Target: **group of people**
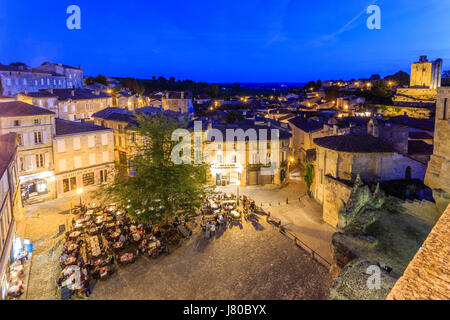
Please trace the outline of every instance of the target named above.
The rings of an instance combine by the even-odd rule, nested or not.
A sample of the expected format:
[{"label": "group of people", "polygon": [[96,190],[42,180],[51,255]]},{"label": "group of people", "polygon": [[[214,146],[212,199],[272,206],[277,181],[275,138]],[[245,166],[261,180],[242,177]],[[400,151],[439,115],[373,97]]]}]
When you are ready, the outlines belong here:
[{"label": "group of people", "polygon": [[[239,197],[239,201],[234,194],[219,194],[209,198],[202,209],[201,225],[205,238],[214,237],[218,228],[226,227],[230,221],[234,221],[238,220],[241,221],[242,217],[246,220],[250,219],[256,211],[256,203],[245,196]],[[242,204],[242,210],[237,208],[239,202]]]},{"label": "group of people", "polygon": [[125,211],[121,211],[108,207],[101,209],[97,207],[81,212],[72,222],[72,228],[66,235],[66,241],[60,259],[62,270],[56,285],[60,287],[68,287],[72,293],[84,293],[87,298],[91,292],[93,281],[103,280],[115,272],[114,263],[122,264],[134,262],[138,255],[147,255],[151,257],[156,257],[163,252],[169,253],[167,245],[153,234],[153,226],[149,224],[145,225],[133,222],[127,215]]},{"label": "group of people", "polygon": [[9,276],[8,283],[8,289],[7,293],[9,298],[16,298],[20,296],[25,290],[24,289],[23,279],[25,275],[25,262],[28,261],[28,252],[24,249],[20,249],[19,253],[15,260],[10,266]]}]

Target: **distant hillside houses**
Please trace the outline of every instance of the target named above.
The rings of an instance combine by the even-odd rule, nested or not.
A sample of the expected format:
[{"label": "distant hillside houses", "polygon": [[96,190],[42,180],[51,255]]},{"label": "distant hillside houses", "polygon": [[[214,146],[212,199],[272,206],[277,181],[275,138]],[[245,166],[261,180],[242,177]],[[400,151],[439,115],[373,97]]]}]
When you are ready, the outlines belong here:
[{"label": "distant hillside houses", "polygon": [[51,88],[56,89],[79,88],[83,88],[83,71],[80,66],[76,67],[65,65],[61,63],[56,64],[49,62],[45,62],[38,67],[34,68],[21,63],[16,63],[8,65],[0,64],[0,79],[2,86],[4,96],[13,96],[18,93],[28,90],[30,92],[38,92],[39,90]]}]

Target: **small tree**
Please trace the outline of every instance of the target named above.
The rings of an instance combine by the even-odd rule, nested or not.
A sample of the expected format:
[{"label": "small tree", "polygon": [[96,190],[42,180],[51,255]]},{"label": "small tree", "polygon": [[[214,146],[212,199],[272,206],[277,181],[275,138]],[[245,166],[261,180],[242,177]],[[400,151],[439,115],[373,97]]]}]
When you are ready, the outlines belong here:
[{"label": "small tree", "polygon": [[[154,116],[136,116],[137,125],[131,129],[135,131],[137,138],[128,160],[128,164],[118,166],[116,175],[112,184],[105,187],[103,193],[108,195],[109,199],[119,203],[122,207],[126,208],[129,216],[144,223],[155,223],[164,221],[167,225],[169,218],[182,211],[192,211],[198,209],[203,204],[208,188],[204,185],[206,177],[206,169],[203,165],[187,164],[175,164],[171,159],[172,149],[178,143],[172,140],[172,132],[183,124],[161,114]],[[125,174],[120,174],[123,169],[132,171],[132,176]]]},{"label": "small tree", "polygon": [[312,162],[308,162],[306,165],[305,170],[304,180],[306,184],[307,188],[307,193],[310,198],[312,195],[310,188],[313,182],[314,176],[314,166]]}]

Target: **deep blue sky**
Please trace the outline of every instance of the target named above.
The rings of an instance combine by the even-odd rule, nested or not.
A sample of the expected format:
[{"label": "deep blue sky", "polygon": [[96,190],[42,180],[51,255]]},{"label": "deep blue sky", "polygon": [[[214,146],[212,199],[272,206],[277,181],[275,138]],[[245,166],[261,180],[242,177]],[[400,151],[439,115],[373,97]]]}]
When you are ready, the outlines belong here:
[{"label": "deep blue sky", "polygon": [[[5,64],[14,61],[21,61],[35,66],[47,60],[73,65],[81,65],[87,75],[130,76],[140,78],[161,76],[212,82],[303,82],[307,80],[367,77],[377,72],[383,76],[401,70],[410,73],[410,63],[417,60],[419,55],[428,55],[430,59],[443,58],[445,71],[450,60],[450,0],[322,0],[206,0],[163,0],[123,0],[119,1],[85,0],[58,1],[40,0],[0,0],[0,62]],[[374,2],[381,7],[382,30],[367,30],[365,8]],[[81,30],[70,31],[66,27],[66,7],[75,3],[81,7]]]}]

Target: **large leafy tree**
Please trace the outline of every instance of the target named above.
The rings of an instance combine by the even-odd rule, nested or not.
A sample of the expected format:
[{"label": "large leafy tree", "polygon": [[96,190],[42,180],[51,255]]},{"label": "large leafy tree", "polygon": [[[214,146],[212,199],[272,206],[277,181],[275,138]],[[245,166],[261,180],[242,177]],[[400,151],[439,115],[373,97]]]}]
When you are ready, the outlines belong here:
[{"label": "large leafy tree", "polygon": [[175,164],[172,160],[171,154],[174,147],[178,142],[172,140],[172,132],[184,124],[162,114],[154,116],[136,116],[136,125],[132,128],[137,138],[129,157],[129,168],[134,174],[130,175],[116,174],[112,183],[104,188],[104,193],[108,195],[110,199],[118,203],[127,210],[128,214],[134,219],[146,223],[168,222],[168,218],[182,212],[191,212],[197,209],[202,205],[209,188],[205,186],[206,170],[205,166],[192,164]]}]

